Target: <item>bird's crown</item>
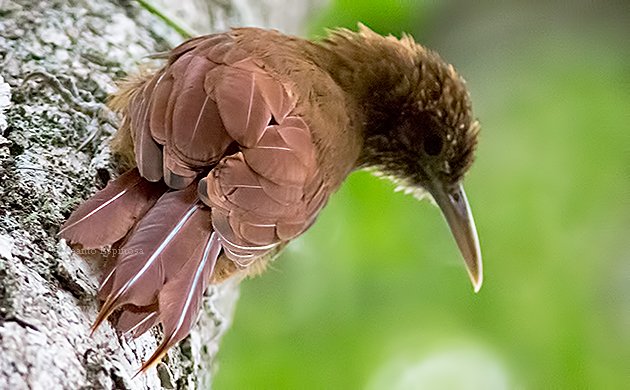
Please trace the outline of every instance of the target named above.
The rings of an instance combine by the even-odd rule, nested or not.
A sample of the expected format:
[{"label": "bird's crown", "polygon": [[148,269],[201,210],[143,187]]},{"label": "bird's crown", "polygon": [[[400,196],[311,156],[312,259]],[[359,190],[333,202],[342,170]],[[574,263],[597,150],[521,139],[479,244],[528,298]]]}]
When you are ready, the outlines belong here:
[{"label": "bird's crown", "polygon": [[411,36],[404,34],[401,39],[391,36],[382,36],[360,24],[358,32],[342,29],[331,31],[328,37],[321,42],[323,46],[335,51],[338,60],[334,76],[339,84],[359,101],[359,106],[363,107],[365,143],[360,165],[373,168],[414,187],[430,180],[453,184],[459,183],[472,164],[479,131],[479,123],[473,118],[470,98],[465,83],[452,66],[446,62],[436,53],[415,42]]}]

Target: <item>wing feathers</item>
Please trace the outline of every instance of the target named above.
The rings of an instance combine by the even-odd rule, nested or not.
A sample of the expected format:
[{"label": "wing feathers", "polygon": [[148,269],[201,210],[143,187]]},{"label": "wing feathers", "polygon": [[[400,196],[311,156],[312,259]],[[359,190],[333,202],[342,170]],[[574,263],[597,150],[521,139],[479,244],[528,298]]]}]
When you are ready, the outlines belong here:
[{"label": "wing feathers", "polygon": [[198,169],[206,167],[220,158],[232,140],[226,132],[220,117],[217,106],[207,93],[204,87],[204,81],[209,71],[213,69],[216,65],[202,57],[195,57],[190,63],[184,75],[178,76],[184,78],[181,93],[177,96],[173,114],[173,124],[172,135],[168,142],[168,147],[173,150],[175,155],[190,166]]},{"label": "wing feathers", "polygon": [[282,84],[271,77],[261,72],[256,79],[257,85],[265,102],[269,108],[273,116],[277,123],[282,123],[291,110],[293,109],[296,103],[296,99],[289,96],[286,90]]},{"label": "wing feathers", "polygon": [[221,79],[215,87],[215,96],[221,118],[229,135],[242,146],[249,147],[255,146],[271,119],[271,113],[255,81],[256,74],[234,68],[226,68]]},{"label": "wing feathers", "polygon": [[[305,122],[295,116],[287,116],[280,124],[265,127],[256,143],[248,147],[244,145],[240,152],[225,158],[201,181],[199,195],[202,201],[213,208],[213,226],[221,238],[228,257],[241,266],[247,266],[257,256],[298,235],[308,228],[327,199],[322,178],[317,166],[313,142]],[[253,138],[244,141],[252,142]]]},{"label": "wing feathers", "polygon": [[152,137],[150,127],[150,116],[152,101],[152,95],[156,86],[164,76],[155,75],[142,89],[140,89],[134,99],[135,104],[132,104],[132,109],[130,110],[132,131],[135,135],[135,153],[137,165],[140,172],[143,177],[150,181],[159,181],[162,177],[161,160],[162,162],[162,150]]},{"label": "wing feathers", "polygon": [[155,88],[153,95],[150,97],[154,100],[151,108],[149,121],[151,134],[152,136],[159,144],[164,145],[166,144],[166,130],[167,122],[166,113],[173,87],[174,81],[170,70],[165,70],[163,75],[160,76],[161,80]]}]

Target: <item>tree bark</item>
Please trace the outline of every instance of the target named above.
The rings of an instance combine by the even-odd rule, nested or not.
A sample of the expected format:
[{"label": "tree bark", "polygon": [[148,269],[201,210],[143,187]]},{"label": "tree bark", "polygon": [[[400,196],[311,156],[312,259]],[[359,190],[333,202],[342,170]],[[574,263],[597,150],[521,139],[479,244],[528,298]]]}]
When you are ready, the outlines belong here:
[{"label": "tree bark", "polygon": [[[160,389],[209,388],[213,377],[212,362],[219,349],[218,343],[231,321],[239,289],[235,281],[211,288],[207,294],[199,324],[191,336],[170,352],[164,362],[144,375],[133,377],[141,363],[158,345],[161,333],[155,329],[134,341],[122,340],[107,323],[90,338],[90,326],[97,313],[98,261],[87,262],[56,237],[59,227],[78,203],[102,187],[117,171],[115,162],[110,159],[108,140],[116,129],[118,119],[104,105],[107,95],[115,90],[115,81],[137,68],[139,62],[149,62],[146,55],[166,50],[183,39],[171,27],[134,1],[114,0],[0,0],[0,389]],[[251,24],[296,32],[300,23],[318,0],[293,1],[290,6],[276,7],[279,0],[161,0],[163,7],[200,33],[223,30],[232,25]]]}]

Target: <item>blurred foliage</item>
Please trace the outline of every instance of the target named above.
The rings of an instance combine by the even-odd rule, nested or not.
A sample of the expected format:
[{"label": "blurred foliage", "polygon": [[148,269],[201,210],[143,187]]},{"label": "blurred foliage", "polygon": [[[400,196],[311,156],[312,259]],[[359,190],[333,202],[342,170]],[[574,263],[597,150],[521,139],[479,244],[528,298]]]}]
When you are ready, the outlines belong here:
[{"label": "blurred foliage", "polygon": [[410,32],[416,27],[424,22],[429,16],[428,11],[432,8],[427,4],[412,0],[333,0],[326,11],[317,17],[311,28],[311,34],[315,36],[324,36],[327,28],[343,27],[355,30],[359,22],[369,25],[373,30],[383,34],[392,33],[399,36],[401,32]]},{"label": "blurred foliage", "polygon": [[478,295],[473,294],[455,245],[436,207],[392,191],[393,186],[364,172],[355,173],[329,203],[314,227],[294,243],[263,277],[244,282],[233,328],[223,342],[216,389],[510,389],[569,388],[622,389],[630,384],[630,100],[630,23],[627,2],[596,4],[592,2],[481,5],[475,2],[368,1],[336,0],[311,30],[314,35],[323,35],[323,27],[342,26],[354,28],[359,20],[381,33],[414,32],[417,39],[443,54],[468,79],[476,114],[483,124],[477,161],[465,181],[481,238],[486,274],[485,285]]}]

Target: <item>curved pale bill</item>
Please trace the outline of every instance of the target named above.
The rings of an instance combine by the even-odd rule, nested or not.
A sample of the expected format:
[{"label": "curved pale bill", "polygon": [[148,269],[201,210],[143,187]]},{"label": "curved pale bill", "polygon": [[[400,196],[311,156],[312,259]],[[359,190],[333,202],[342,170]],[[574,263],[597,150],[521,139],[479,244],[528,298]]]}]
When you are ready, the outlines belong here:
[{"label": "curved pale bill", "polygon": [[482,285],[483,279],[483,272],[479,241],[473,217],[463,188],[460,184],[453,188],[446,189],[442,186],[438,184],[429,190],[435,201],[441,210],[450,228],[464,259],[475,292],[479,291]]}]

